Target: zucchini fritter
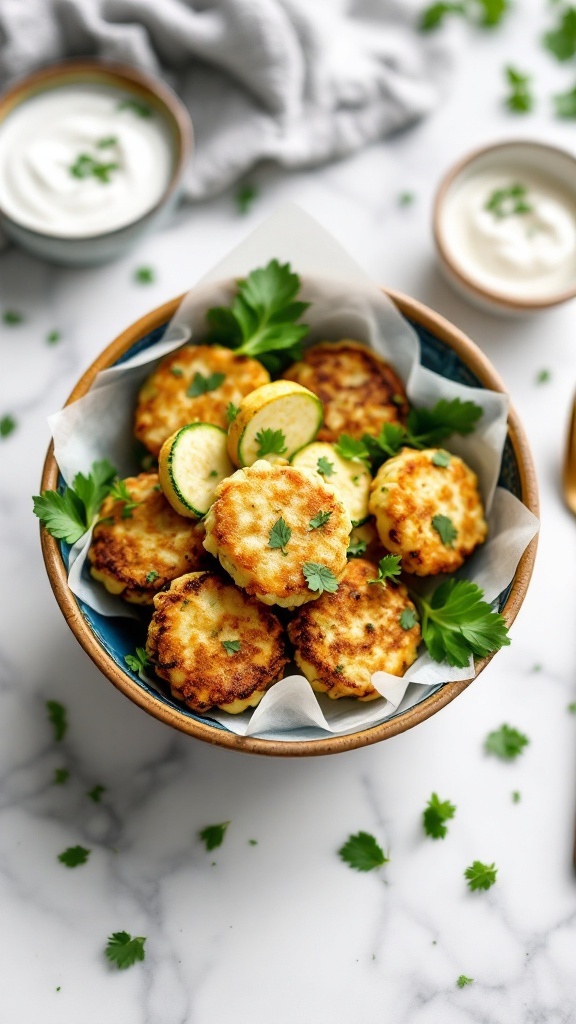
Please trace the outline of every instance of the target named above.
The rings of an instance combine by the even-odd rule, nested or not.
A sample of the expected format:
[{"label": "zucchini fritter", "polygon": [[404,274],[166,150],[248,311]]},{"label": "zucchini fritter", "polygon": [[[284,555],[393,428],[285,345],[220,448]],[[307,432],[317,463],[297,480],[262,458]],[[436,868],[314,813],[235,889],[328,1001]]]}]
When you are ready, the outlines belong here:
[{"label": "zucchini fritter", "polygon": [[142,385],[139,393],[135,419],[135,436],[157,457],[165,440],[183,426],[192,422],[205,422],[228,429],[227,409],[230,403],[237,406],[243,397],[256,388],[270,381],[269,374],[258,360],[239,355],[224,347],[204,345],[187,345],[168,355]]},{"label": "zucchini fritter", "polygon": [[[486,539],[487,529],[476,475],[459,457],[434,448],[418,451],[406,448],[381,466],[373,482],[369,508],[375,517],[380,540],[387,550],[402,557],[402,569],[420,576],[452,572],[458,569],[475,548]],[[446,464],[435,465],[434,458]]]},{"label": "zucchini fritter", "polygon": [[143,473],[138,476],[125,479],[124,483],[131,498],[136,504],[132,509],[125,503],[110,496],[105,499],[100,512],[100,519],[95,527],[88,555],[91,575],[104,584],[108,591],[134,604],[151,604],[155,594],[173,579],[190,571],[202,568],[209,563],[203,544],[204,530],[202,526],[177,514],[161,492],[158,475],[154,473]]},{"label": "zucchini fritter", "polygon": [[349,563],[336,595],[324,595],[317,601],[301,609],[288,627],[288,635],[295,648],[295,660],[314,690],[327,693],[330,698],[355,697],[362,701],[370,701],[381,696],[371,684],[371,675],[377,671],[384,671],[400,677],[415,660],[420,639],[420,627],[418,622],[406,630],[401,626],[400,617],[406,609],[416,612],[404,585],[387,582],[384,587],[368,583],[378,576],[377,566],[364,559],[354,559]]},{"label": "zucchini fritter", "polygon": [[258,704],[268,687],[279,679],[287,662],[280,623],[271,611],[214,572],[207,571],[187,574],[173,582],[169,590],[157,595],[154,600],[155,610],[150,624],[146,649],[155,666],[156,673],[169,684],[174,697],[196,711],[204,712],[215,706],[231,713],[239,713]]},{"label": "zucchini fritter", "polygon": [[[217,558],[236,583],[265,603],[291,608],[315,599],[320,595],[309,588],[302,568],[307,562],[327,567],[338,580],[346,567],[346,553],[351,525],[348,514],[332,489],[327,486],[319,476],[288,466],[273,465],[261,459],[250,467],[239,470],[220,484],[216,491],[216,498],[205,520],[206,536],[204,543],[207,550]],[[273,546],[272,531],[281,519],[289,530],[289,537],[283,545]],[[327,520],[316,528],[310,524],[321,512],[329,514]]]},{"label": "zucchini fritter", "polygon": [[317,436],[317,441],[336,442],[342,432],[359,439],[364,433],[377,435],[385,422],[403,422],[409,409],[404,386],[394,369],[371,349],[355,341],[345,339],[338,342],[322,342],[306,350],[301,361],[292,365],[284,372],[283,377],[301,384],[319,397],[324,405],[324,423]]}]

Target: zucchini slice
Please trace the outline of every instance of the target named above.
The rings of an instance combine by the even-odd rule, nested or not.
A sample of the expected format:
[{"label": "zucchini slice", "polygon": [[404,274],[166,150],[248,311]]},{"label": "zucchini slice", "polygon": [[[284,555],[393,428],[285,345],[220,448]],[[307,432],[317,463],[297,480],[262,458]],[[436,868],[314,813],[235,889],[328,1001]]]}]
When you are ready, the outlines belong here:
[{"label": "zucchini slice", "polygon": [[222,480],[235,471],[228,457],[226,432],[219,426],[198,422],[194,422],[183,427],[165,441],[159,454],[159,478],[163,493],[176,512],[187,517],[200,519],[207,513],[214,500],[215,489]]},{"label": "zucchini slice", "polygon": [[368,505],[372,476],[364,462],[357,460],[346,460],[339,455],[332,444],[325,442],[315,442],[304,447],[293,455],[290,461],[297,468],[316,472],[333,489],[344,505],[354,525],[359,525],[367,520],[369,516]]},{"label": "zucchini slice", "polygon": [[278,380],[257,388],[242,399],[238,412],[228,431],[228,450],[231,460],[240,468],[253,465],[258,459],[264,459],[272,463],[286,463],[295,452],[314,439],[323,422],[323,408],[319,398],[307,389],[292,381]]}]

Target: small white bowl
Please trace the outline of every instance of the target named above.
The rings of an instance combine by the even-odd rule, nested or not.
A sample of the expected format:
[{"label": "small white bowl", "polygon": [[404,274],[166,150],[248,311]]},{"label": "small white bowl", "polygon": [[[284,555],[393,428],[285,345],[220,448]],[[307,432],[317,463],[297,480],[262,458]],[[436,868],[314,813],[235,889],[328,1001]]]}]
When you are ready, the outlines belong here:
[{"label": "small white bowl", "polygon": [[481,174],[500,171],[511,178],[531,173],[549,181],[556,189],[560,189],[576,208],[576,159],[571,153],[551,145],[529,140],[517,140],[497,143],[477,149],[468,154],[449,170],[440,183],[435,199],[433,213],[433,233],[439,264],[444,276],[457,292],[477,306],[490,312],[514,316],[540,311],[576,297],[576,260],[572,284],[542,297],[513,296],[512,291],[492,289],[475,277],[447,236],[446,216],[455,194],[474,177]]}]

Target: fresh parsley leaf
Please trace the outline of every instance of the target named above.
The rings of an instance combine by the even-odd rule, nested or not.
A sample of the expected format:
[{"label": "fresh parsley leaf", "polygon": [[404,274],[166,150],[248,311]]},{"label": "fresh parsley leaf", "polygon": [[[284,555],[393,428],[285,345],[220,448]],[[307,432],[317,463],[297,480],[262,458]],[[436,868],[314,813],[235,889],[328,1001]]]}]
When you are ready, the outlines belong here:
[{"label": "fresh parsley leaf", "polygon": [[46,339],[47,343],[52,345],[58,343],[61,339],[61,335],[60,331],[56,330],[52,330],[47,334]]},{"label": "fresh parsley leaf", "polygon": [[502,616],[493,610],[489,604],[483,600],[483,591],[475,584],[467,580],[449,579],[438,586],[427,599],[411,590],[411,595],[419,612],[423,640],[432,658],[437,661],[447,660],[450,665],[465,667],[468,663],[470,654],[483,657],[510,643],[505,622]]},{"label": "fresh parsley leaf", "polygon": [[270,428],[266,428],[256,433],[256,441],[260,444],[256,455],[260,458],[270,454],[282,455],[287,451],[285,435],[282,430],[273,430]]},{"label": "fresh parsley leaf", "polygon": [[553,98],[556,116],[561,118],[568,119],[576,118],[576,86],[567,92],[555,94]]},{"label": "fresh parsley leaf", "polygon": [[90,155],[85,153],[80,153],[75,162],[68,168],[71,175],[79,179],[85,179],[91,177],[95,178],[104,184],[108,184],[111,180],[110,176],[112,172],[119,169],[119,165],[116,161],[107,163],[96,160]]},{"label": "fresh parsley leaf", "polygon": [[520,183],[513,183],[512,185],[499,189],[494,190],[490,195],[485,205],[485,209],[493,213],[498,220],[513,215],[522,215],[533,211],[533,207],[526,201],[527,191],[525,186]]},{"label": "fresh parsley leaf", "polygon": [[238,211],[242,216],[248,213],[253,203],[258,197],[259,191],[254,185],[247,183],[238,188],[235,195],[235,200]]},{"label": "fresh parsley leaf", "polygon": [[183,376],[183,371],[180,367],[176,366],[172,366],[171,368],[170,366],[170,371],[173,376],[177,378],[182,378]]},{"label": "fresh parsley leaf", "polygon": [[454,526],[450,518],[442,514],[436,514],[431,521],[433,527],[439,535],[442,543],[448,547],[453,548],[453,543],[457,536],[458,532]]},{"label": "fresh parsley leaf", "polygon": [[188,397],[197,397],[203,394],[211,392],[217,389],[222,384],[225,379],[225,374],[216,372],[206,377],[198,372],[196,372],[192,381],[188,388],[186,393]]},{"label": "fresh parsley leaf", "polygon": [[68,781],[70,773],[67,768],[58,768],[54,770],[54,774],[53,785],[64,785]]},{"label": "fresh parsley leaf", "polygon": [[352,868],[359,871],[369,871],[379,867],[388,862],[390,858],[386,856],[374,837],[368,833],[361,831],[355,835],[351,835],[338,852],[340,857]]},{"label": "fresh parsley leaf", "polygon": [[546,369],[541,369],[538,373],[535,379],[536,383],[539,384],[547,383],[551,380],[551,375],[550,371]]},{"label": "fresh parsley leaf", "polygon": [[155,570],[152,570],[146,574],[146,583],[152,583],[159,577],[159,573]]},{"label": "fresh parsley leaf", "polygon": [[334,448],[341,457],[346,460],[360,460],[364,461],[370,459],[370,453],[364,440],[353,439],[350,435],[344,433],[339,436],[338,442],[334,444]]},{"label": "fresh parsley leaf", "polygon": [[139,675],[147,668],[151,665],[150,659],[145,649],[141,647],[136,647],[134,654],[125,655],[124,660],[127,665],[134,673]]},{"label": "fresh parsley leaf", "polygon": [[302,568],[303,573],[309,589],[314,592],[319,591],[321,595],[324,591],[330,593],[335,593],[338,589],[339,584],[337,578],[329,568],[324,565],[310,562],[305,562]]},{"label": "fresh parsley leaf", "polygon": [[222,845],[226,831],[231,821],[227,821],[220,824],[205,827],[199,834],[199,838],[204,842],[207,851],[210,851]]},{"label": "fresh parsley leaf", "polygon": [[138,961],[143,961],[145,957],[144,945],[146,941],[146,937],[132,937],[127,931],[120,931],[109,936],[105,950],[105,954],[110,961],[115,964],[120,969],[126,969],[134,964]]},{"label": "fresh parsley leaf", "polygon": [[433,792],[423,813],[423,827],[427,835],[434,839],[444,838],[447,833],[447,828],[445,822],[453,818],[457,808],[447,800],[441,801],[435,792]]},{"label": "fresh parsley leaf", "polygon": [[498,25],[510,7],[510,0],[472,0],[469,5],[476,17],[482,27],[492,27]]},{"label": "fresh parsley leaf", "polygon": [[327,523],[330,519],[332,512],[330,511],[320,511],[310,520],[308,528],[310,531],[321,527]]},{"label": "fresh parsley leaf", "polygon": [[231,402],[229,402],[226,411],[226,415],[228,423],[230,424],[236,419],[239,410],[238,407]]},{"label": "fresh parsley leaf", "polygon": [[513,803],[519,803],[521,799],[521,795],[519,791],[513,791],[512,795],[512,799]]},{"label": "fresh parsley leaf", "polygon": [[449,453],[442,449],[439,449],[433,453],[432,460],[433,465],[438,467],[445,468],[450,464],[451,458]]},{"label": "fresh parsley leaf", "polygon": [[258,845],[258,841],[254,839],[249,839],[248,841],[249,845],[253,846]]},{"label": "fresh parsley leaf", "polygon": [[149,104],[141,100],[134,97],[130,97],[118,103],[118,111],[127,110],[144,119],[151,118],[153,115],[153,111]]},{"label": "fresh parsley leaf", "polygon": [[108,136],[100,139],[96,142],[96,147],[100,149],[104,149],[114,147],[118,142],[118,136]]},{"label": "fresh parsley leaf", "polygon": [[133,510],[141,504],[141,501],[134,501],[124,480],[116,479],[113,484],[109,493],[111,498],[123,505],[121,515],[121,519],[131,518]]},{"label": "fresh parsley leaf", "polygon": [[474,861],[471,866],[465,870],[464,875],[468,882],[468,886],[472,891],[480,889],[488,890],[494,884],[496,880],[497,869],[494,864],[488,865],[478,861]]},{"label": "fresh parsley leaf", "polygon": [[398,197],[398,205],[402,207],[411,206],[414,202],[416,197],[414,192],[402,192]]},{"label": "fresh parsley leaf", "polygon": [[86,849],[79,845],[68,848],[58,856],[58,860],[69,868],[73,868],[86,863],[91,852],[89,849]]},{"label": "fresh parsley leaf", "polygon": [[526,113],[532,110],[534,103],[534,98],[530,90],[531,76],[522,73],[510,66],[504,69],[507,83],[510,88],[509,94],[505,97],[504,102],[506,106],[511,112],[518,113]]},{"label": "fresh parsley leaf", "polygon": [[155,280],[155,272],[153,268],[149,266],[141,266],[134,271],[134,280],[141,284],[152,284]]},{"label": "fresh parsley leaf", "polygon": [[485,741],[484,748],[487,753],[491,753],[504,760],[513,760],[523,752],[524,748],[530,742],[527,736],[504,723],[499,729],[489,734]]},{"label": "fresh parsley leaf", "polygon": [[457,980],[456,984],[458,988],[462,989],[464,987],[473,983],[475,979],[467,977],[463,975],[460,975]]},{"label": "fresh parsley leaf", "polygon": [[377,579],[369,580],[368,583],[380,583],[384,585],[388,579],[391,579],[401,574],[401,556],[391,554],[386,554],[379,562]]},{"label": "fresh parsley leaf", "polygon": [[99,784],[94,786],[92,790],[87,791],[86,795],[95,803],[100,803],[102,795],[106,791],[106,787]]},{"label": "fresh parsley leaf", "polygon": [[576,714],[576,702],[571,702],[571,703],[567,705],[567,709],[570,713],[575,714]]},{"label": "fresh parsley leaf", "polygon": [[58,742],[62,741],[67,731],[68,726],[67,715],[67,711],[64,705],[57,701],[53,700],[47,700],[46,705],[49,720],[52,724],[54,728],[54,740]]},{"label": "fresh parsley leaf", "polygon": [[0,438],[5,438],[11,435],[16,428],[17,424],[13,416],[6,414],[0,418]]},{"label": "fresh parsley leaf", "polygon": [[238,291],[230,307],[215,307],[207,311],[207,319],[210,329],[208,341],[222,344],[235,349],[238,353],[259,358],[270,370],[279,371],[291,362],[300,358],[302,352],[301,341],[308,333],[309,327],[297,322],[310,304],[295,300],[300,288],[300,278],[292,272],[289,263],[281,264],[273,258],[266,267],[255,269],[246,278],[238,281]]},{"label": "fresh parsley leaf", "polygon": [[24,318],[22,314],[16,310],[8,309],[3,312],[2,317],[3,323],[8,326],[15,326],[20,324],[24,322]]},{"label": "fresh parsley leaf", "polygon": [[408,630],[414,627],[419,621],[416,612],[410,608],[405,608],[402,612],[399,619],[401,628],[405,630]]},{"label": "fresh parsley leaf", "polygon": [[273,526],[269,535],[269,547],[275,549],[280,549],[285,556],[286,554],[285,548],[291,537],[292,531],[281,516]]},{"label": "fresh parsley leaf", "polygon": [[438,2],[434,3],[424,10],[420,20],[420,30],[429,31],[437,28],[442,25],[446,16],[454,14],[463,16],[470,22],[489,29],[499,24],[511,4],[508,0],[461,0],[461,2]]},{"label": "fresh parsley leaf", "polygon": [[241,648],[241,644],[240,640],[231,640],[229,641],[221,641],[222,646],[231,657],[234,654],[239,652]]},{"label": "fresh parsley leaf", "polygon": [[328,460],[325,456],[320,456],[317,461],[317,472],[321,475],[325,477],[329,477],[335,473],[334,464]]},{"label": "fresh parsley leaf", "polygon": [[437,2],[432,4],[422,12],[419,26],[421,31],[430,31],[436,29],[442,25],[447,15],[454,14],[465,14],[465,2]]},{"label": "fresh parsley leaf", "polygon": [[561,62],[569,60],[576,55],[576,7],[570,6],[561,10],[556,28],[546,33],[543,37],[543,46]]},{"label": "fresh parsley leaf", "polygon": [[421,448],[435,447],[442,441],[454,433],[468,435],[474,430],[483,413],[482,408],[472,401],[463,401],[458,398],[450,400],[442,399],[437,402],[432,409],[416,408],[411,409],[407,421],[407,439],[405,443],[412,447]]},{"label": "fresh parsley leaf", "polygon": [[347,551],[347,557],[350,558],[356,557],[360,557],[366,552],[367,546],[367,542],[363,540],[357,540],[355,541],[350,541]]},{"label": "fresh parsley leaf", "polygon": [[34,506],[33,510],[50,534],[58,539],[62,539],[71,544],[75,543],[87,530],[109,491],[116,474],[114,467],[106,460],[93,463],[91,472],[87,477],[80,473],[75,476],[72,487],[67,487],[62,494],[56,491],[44,491],[41,495],[33,497]]}]

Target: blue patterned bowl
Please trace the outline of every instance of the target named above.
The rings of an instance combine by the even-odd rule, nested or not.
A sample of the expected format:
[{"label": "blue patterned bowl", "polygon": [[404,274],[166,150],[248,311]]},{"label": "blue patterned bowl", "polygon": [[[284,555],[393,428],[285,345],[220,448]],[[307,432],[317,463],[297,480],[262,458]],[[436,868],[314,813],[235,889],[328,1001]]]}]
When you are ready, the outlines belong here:
[{"label": "blue patterned bowl", "polygon": [[[126,667],[125,656],[146,642],[146,620],[104,617],[77,599],[67,587],[68,547],[42,530],[42,546],[48,574],[57,600],[72,631],[91,658],[112,683],[134,702],[156,718],[188,734],[211,743],[253,753],[288,756],[334,753],[373,743],[404,731],[429,717],[456,697],[471,681],[452,682],[439,686],[411,708],[397,713],[382,723],[345,736],[281,741],[239,736],[212,720],[200,716],[173,699],[159,681],[157,689],[143,681]],[[503,384],[484,355],[462,332],[425,306],[398,293],[388,292],[390,296],[420,336],[422,364],[451,380],[503,392]],[[121,362],[159,341],[181,300],[175,299],[136,322],[110,345],[83,375],[70,396],[67,404],[85,395],[99,371]],[[534,466],[524,433],[515,413],[511,410],[499,482],[538,515],[538,498]],[[535,538],[524,553],[511,584],[499,597],[498,606],[509,625],[513,621],[523,601],[532,571],[537,543]],[[63,484],[50,446],[44,468],[41,489],[53,489]],[[476,676],[486,666],[489,657],[476,662]]]}]

